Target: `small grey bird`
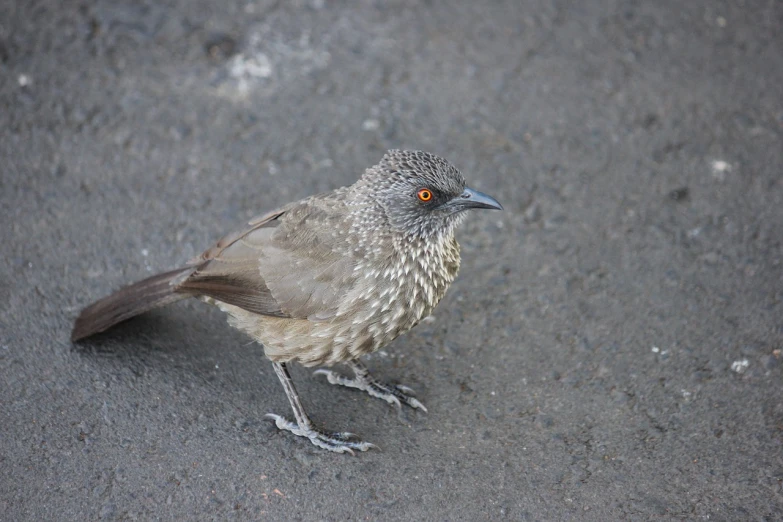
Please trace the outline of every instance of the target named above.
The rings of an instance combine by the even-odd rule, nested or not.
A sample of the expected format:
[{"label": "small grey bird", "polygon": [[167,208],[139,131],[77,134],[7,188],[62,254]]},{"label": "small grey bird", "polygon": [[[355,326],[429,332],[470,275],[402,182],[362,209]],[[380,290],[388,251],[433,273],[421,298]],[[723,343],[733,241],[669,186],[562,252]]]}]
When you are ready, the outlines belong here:
[{"label": "small grey bird", "polygon": [[406,386],[385,384],[373,378],[359,358],[386,345],[428,316],[456,277],[460,263],[459,246],[454,235],[455,226],[463,220],[468,209],[503,209],[494,198],[466,187],[461,173],[444,159],[427,152],[391,150],[352,185],[294,202],[249,221],[249,228],[227,236],[182,268],[156,275],[126,287],[84,309],[75,322],[71,340],[78,341],[146,311],[192,296],[215,305],[228,314],[229,323],[262,344],[285,390],[294,413],[295,423],[279,415],[269,414],[279,428],[309,439],[314,445],[336,452],[365,451],[374,446],[347,432],[332,433],[316,428],[304,410],[286,366],[291,361],[307,366],[345,364],[353,371],[353,379],[323,368],[314,373],[325,375],[330,383],[359,389],[399,407],[403,404],[427,411]]}]

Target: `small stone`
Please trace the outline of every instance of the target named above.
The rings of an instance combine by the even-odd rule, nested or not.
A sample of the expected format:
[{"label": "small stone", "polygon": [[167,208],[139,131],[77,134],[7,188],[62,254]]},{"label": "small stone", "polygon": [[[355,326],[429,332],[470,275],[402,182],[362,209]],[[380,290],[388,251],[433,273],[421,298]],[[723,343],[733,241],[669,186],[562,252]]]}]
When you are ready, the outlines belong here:
[{"label": "small stone", "polygon": [[668,196],[671,199],[678,202],[684,201],[688,198],[689,194],[689,187],[680,187],[669,192]]},{"label": "small stone", "polygon": [[722,160],[714,160],[711,162],[712,172],[713,178],[720,182],[724,181],[727,173],[730,173],[732,170],[732,165],[726,161]]},{"label": "small stone", "polygon": [[215,34],[208,38],[204,45],[205,52],[211,60],[222,61],[232,56],[236,53],[236,41],[230,36],[226,34]]},{"label": "small stone", "polygon": [[748,359],[743,359],[732,362],[731,366],[731,370],[737,373],[741,374],[745,372],[749,367],[749,363]]},{"label": "small stone", "polygon": [[364,130],[370,131],[374,130],[377,130],[380,126],[380,122],[376,119],[366,119],[362,124],[363,131]]}]

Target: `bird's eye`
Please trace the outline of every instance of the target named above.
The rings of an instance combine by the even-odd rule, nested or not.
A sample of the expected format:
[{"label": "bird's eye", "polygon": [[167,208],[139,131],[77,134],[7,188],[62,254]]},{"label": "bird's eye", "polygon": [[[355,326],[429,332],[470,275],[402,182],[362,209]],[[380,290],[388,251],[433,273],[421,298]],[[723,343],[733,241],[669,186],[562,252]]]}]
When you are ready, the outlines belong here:
[{"label": "bird's eye", "polygon": [[420,189],[417,193],[418,198],[423,202],[427,202],[431,200],[433,196],[432,192],[428,189]]}]

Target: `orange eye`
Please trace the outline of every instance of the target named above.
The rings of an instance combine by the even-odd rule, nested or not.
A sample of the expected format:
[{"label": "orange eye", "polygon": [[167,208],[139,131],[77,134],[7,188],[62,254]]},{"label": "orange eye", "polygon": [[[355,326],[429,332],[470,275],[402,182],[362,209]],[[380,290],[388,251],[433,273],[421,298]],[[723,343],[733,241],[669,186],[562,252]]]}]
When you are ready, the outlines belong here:
[{"label": "orange eye", "polygon": [[433,196],[432,192],[430,190],[426,189],[420,189],[417,194],[418,197],[421,201],[426,202],[431,200]]}]

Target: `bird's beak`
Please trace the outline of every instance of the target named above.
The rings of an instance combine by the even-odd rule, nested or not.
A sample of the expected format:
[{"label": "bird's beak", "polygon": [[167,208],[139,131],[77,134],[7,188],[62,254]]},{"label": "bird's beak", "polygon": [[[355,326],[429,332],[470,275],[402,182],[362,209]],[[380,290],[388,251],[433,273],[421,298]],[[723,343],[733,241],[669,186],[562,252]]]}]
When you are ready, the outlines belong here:
[{"label": "bird's beak", "polygon": [[461,195],[453,199],[448,203],[452,206],[459,210],[476,209],[490,209],[501,210],[503,209],[500,203],[492,197],[483,193],[469,188],[465,188]]}]

